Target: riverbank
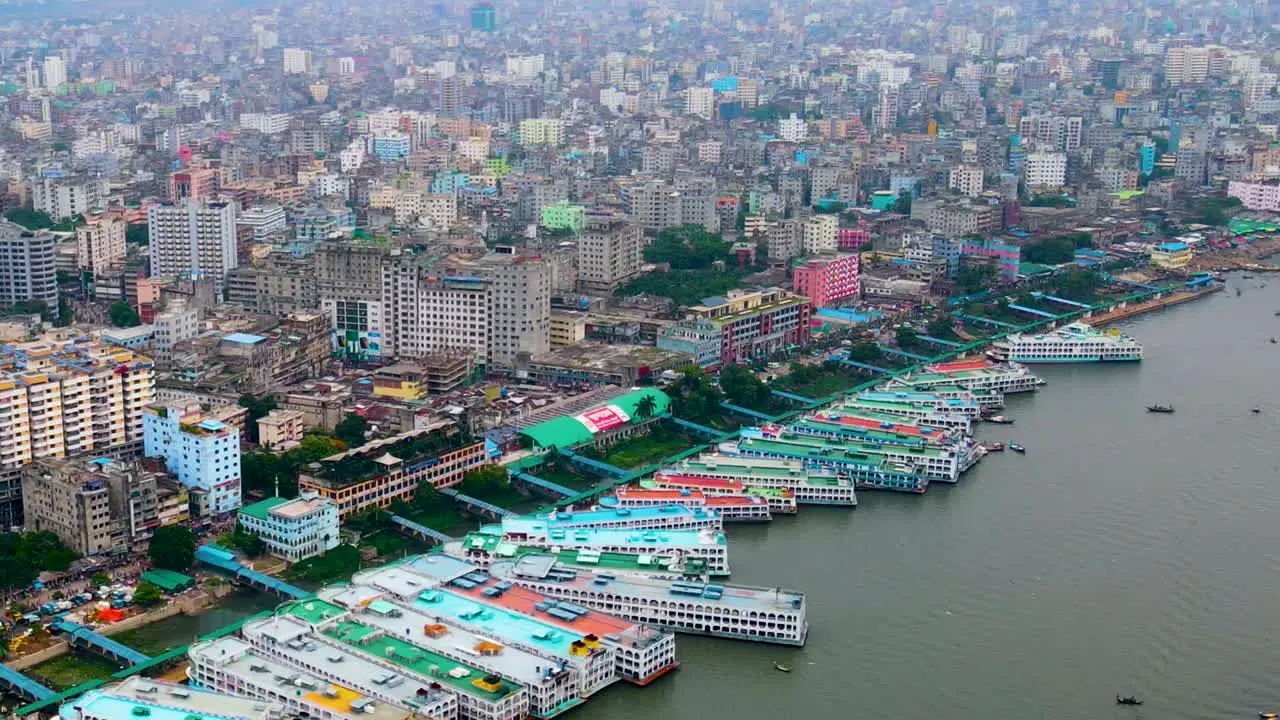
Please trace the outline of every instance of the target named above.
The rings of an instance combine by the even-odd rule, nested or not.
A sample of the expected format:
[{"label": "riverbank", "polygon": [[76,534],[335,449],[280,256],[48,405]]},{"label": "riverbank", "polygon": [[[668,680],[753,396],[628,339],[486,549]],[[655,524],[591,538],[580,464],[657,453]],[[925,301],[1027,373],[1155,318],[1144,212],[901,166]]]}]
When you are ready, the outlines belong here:
[{"label": "riverbank", "polygon": [[1221,291],[1223,287],[1219,285],[1214,285],[1200,290],[1192,291],[1178,291],[1161,298],[1138,303],[1124,303],[1107,312],[1087,317],[1083,320],[1092,326],[1099,327],[1119,321],[1205,297]]},{"label": "riverbank", "polygon": [[[116,623],[92,627],[97,633],[109,637],[135,630],[181,615],[197,615],[216,607],[221,599],[234,592],[234,586],[228,584],[202,588],[188,594],[172,598],[166,606],[126,618]],[[58,641],[48,647],[10,660],[4,663],[9,668],[22,671],[53,660],[69,652],[70,646],[64,641]]]}]

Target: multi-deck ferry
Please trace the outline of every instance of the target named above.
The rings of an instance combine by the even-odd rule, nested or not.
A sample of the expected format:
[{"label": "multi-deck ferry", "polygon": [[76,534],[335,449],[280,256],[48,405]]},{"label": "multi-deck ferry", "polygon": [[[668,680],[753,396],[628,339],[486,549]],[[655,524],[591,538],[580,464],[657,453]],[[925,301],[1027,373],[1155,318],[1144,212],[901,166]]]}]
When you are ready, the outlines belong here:
[{"label": "multi-deck ferry", "polygon": [[855,488],[878,489],[922,493],[927,489],[929,477],[916,466],[887,459],[881,454],[868,454],[845,448],[842,443],[832,443],[821,438],[807,437],[796,437],[785,439],[744,437],[736,442],[723,442],[718,445],[719,455],[713,458],[716,463],[722,456],[725,460],[750,461],[765,460],[798,462],[815,472],[830,473],[831,482],[847,486],[851,497]]},{"label": "multi-deck ferry", "polygon": [[670,474],[694,477],[738,480],[748,486],[791,489],[799,504],[856,505],[855,485],[850,479],[842,477],[832,470],[805,463],[801,457],[740,452],[735,447],[732,451],[715,454],[704,454],[695,459],[688,459],[662,469],[658,476]]},{"label": "multi-deck ferry", "polygon": [[1116,330],[1105,332],[1096,329],[1084,323],[1069,324],[1044,334],[1031,335],[1018,333],[993,343],[988,355],[995,360],[1028,363],[1128,362],[1139,361],[1143,358],[1143,348],[1135,339]]},{"label": "multi-deck ferry", "polygon": [[957,386],[970,390],[984,390],[1002,393],[1010,393],[1034,391],[1046,381],[1032,373],[1023,365],[1014,362],[999,364],[983,359],[937,364],[928,366],[922,372],[905,374],[891,381],[886,386],[890,391],[900,387],[929,391],[938,386]]},{"label": "multi-deck ferry", "polygon": [[797,500],[795,491],[789,487],[764,487],[746,484],[740,479],[729,477],[709,477],[682,475],[669,467],[660,471],[650,479],[641,482],[641,486],[648,489],[679,490],[686,490],[703,493],[708,499],[731,498],[743,495],[761,498],[766,502],[770,515],[794,515],[797,511]]},{"label": "multi-deck ferry", "polygon": [[761,496],[744,494],[708,495],[700,491],[691,489],[659,489],[651,483],[642,482],[639,487],[618,487],[614,495],[600,498],[599,504],[602,509],[649,509],[667,506],[677,506],[705,511],[710,510],[718,513],[723,522],[766,522],[772,519],[768,501]]}]

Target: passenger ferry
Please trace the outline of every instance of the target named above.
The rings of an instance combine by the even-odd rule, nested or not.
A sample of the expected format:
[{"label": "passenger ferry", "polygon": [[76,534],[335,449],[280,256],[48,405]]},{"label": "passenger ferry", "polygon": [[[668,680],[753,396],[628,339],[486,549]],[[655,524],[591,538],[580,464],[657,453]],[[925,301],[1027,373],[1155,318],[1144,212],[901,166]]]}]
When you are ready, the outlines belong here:
[{"label": "passenger ferry", "polygon": [[817,438],[803,438],[779,439],[742,437],[739,441],[720,443],[717,458],[736,459],[749,461],[759,459],[797,461],[813,472],[828,473],[817,477],[829,477],[834,487],[849,487],[850,496],[855,488],[878,489],[917,493],[925,492],[930,478],[917,466],[888,460],[881,455],[870,455],[844,449]]},{"label": "passenger ferry", "polygon": [[776,455],[771,456],[740,453],[735,451],[701,455],[696,459],[689,459],[663,469],[659,473],[710,478],[733,479],[752,486],[790,489],[799,504],[856,505],[855,484],[832,471],[806,464],[802,459]]},{"label": "passenger ferry", "polygon": [[[834,407],[855,414],[859,412],[872,412],[906,419],[919,425],[960,431],[966,433],[970,431],[973,419],[977,417],[977,412],[971,415],[961,412],[952,412],[932,407],[923,407],[907,402],[872,400],[856,397],[845,400]],[[973,410],[979,409],[974,405]]]},{"label": "passenger ferry", "polygon": [[793,590],[742,585],[698,582],[602,569],[584,573],[563,568],[551,555],[527,555],[519,559],[495,562],[489,569],[494,577],[548,597],[607,612],[634,623],[675,632],[798,646],[805,644],[808,629],[805,596]]},{"label": "passenger ferry", "polygon": [[970,393],[967,397],[959,396],[945,397],[938,393],[930,392],[896,390],[894,391],[862,391],[857,394],[858,399],[865,401],[905,404],[918,408],[928,409],[947,414],[962,414],[977,419],[981,414],[982,408]]},{"label": "passenger ferry", "polygon": [[601,498],[599,504],[602,509],[641,509],[675,505],[706,511],[710,510],[718,513],[723,522],[769,522],[772,518],[767,500],[760,496],[743,494],[733,495],[729,494],[708,496],[701,491],[689,489],[667,490],[659,489],[647,480],[638,487],[618,487],[614,495]]},{"label": "passenger ferry", "polygon": [[[760,429],[774,437],[787,438],[809,437],[826,439],[850,449],[868,454],[882,454],[885,458],[922,467],[931,479],[946,482],[956,482],[960,474],[971,467],[986,454],[984,447],[967,435],[936,432],[939,442],[926,442],[904,435],[869,435],[857,429],[852,430],[838,421],[843,417],[818,415],[811,418],[804,418],[780,428],[769,426]],[[921,428],[922,432],[933,428]]]},{"label": "passenger ferry", "polygon": [[895,384],[880,385],[879,390],[892,391],[923,392],[932,393],[944,399],[956,398],[966,401],[972,401],[978,405],[980,414],[1003,408],[1005,404],[1003,392],[979,388],[967,388],[956,385],[934,385],[918,387],[913,385]]},{"label": "passenger ferry", "polygon": [[931,365],[926,367],[924,372],[906,374],[889,382],[887,387],[891,389],[898,387],[913,387],[917,389],[929,390],[936,386],[957,386],[971,390],[985,390],[1002,393],[1030,392],[1039,388],[1045,381],[1031,372],[1023,365],[1013,362],[1000,365],[984,358]]},{"label": "passenger ferry", "polygon": [[666,529],[677,530],[722,529],[722,520],[719,510],[702,507],[692,507],[674,503],[666,503],[659,505],[605,508],[583,511],[553,511],[545,514],[503,518],[502,525],[504,533],[530,534],[540,530],[592,528],[599,529]]},{"label": "passenger ferry", "polygon": [[762,428],[746,427],[739,432],[742,439],[771,439],[795,441],[809,444],[825,452],[840,451],[880,462],[893,462],[911,466],[934,480],[952,483],[957,481],[961,472],[962,459],[967,455],[973,440],[964,441],[960,448],[932,446],[911,447],[889,443],[863,442],[836,434],[828,434],[813,428],[800,427],[798,432],[790,427],[766,426]]},{"label": "passenger ferry", "polygon": [[771,514],[794,515],[797,511],[797,503],[795,491],[789,487],[762,487],[745,484],[741,479],[726,477],[708,477],[683,475],[671,468],[658,471],[650,480],[642,481],[641,486],[669,490],[689,490],[701,492],[709,499],[720,497],[730,497],[745,495],[764,499]]},{"label": "passenger ferry", "polygon": [[707,529],[695,530],[638,529],[566,528],[539,528],[533,525],[512,526],[509,531],[505,523],[501,528],[502,537],[509,542],[534,546],[598,550],[602,552],[641,553],[663,556],[690,556],[706,559],[708,575],[728,575],[727,542],[723,532]]},{"label": "passenger ferry", "polygon": [[1083,323],[1075,322],[1047,333],[1035,335],[1014,334],[995,342],[988,354],[992,359],[1025,363],[1135,362],[1143,359],[1143,348],[1135,339],[1116,330],[1104,332]]}]

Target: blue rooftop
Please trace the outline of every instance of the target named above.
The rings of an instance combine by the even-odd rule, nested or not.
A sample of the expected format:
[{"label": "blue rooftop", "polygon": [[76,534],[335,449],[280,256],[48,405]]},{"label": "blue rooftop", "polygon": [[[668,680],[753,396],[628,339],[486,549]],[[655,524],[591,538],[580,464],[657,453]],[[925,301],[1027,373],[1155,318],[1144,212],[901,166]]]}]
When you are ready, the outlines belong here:
[{"label": "blue rooftop", "polygon": [[1188,246],[1184,243],[1180,242],[1166,242],[1157,246],[1159,250],[1167,252],[1174,252],[1186,250]]},{"label": "blue rooftop", "polygon": [[609,509],[589,511],[562,512],[533,516],[526,516],[504,519],[503,528],[505,532],[540,533],[544,530],[581,527],[613,522],[633,522],[638,527],[643,527],[656,520],[671,518],[683,520],[713,518],[717,513],[699,508],[690,508],[674,504],[659,507]]},{"label": "blue rooftop", "polygon": [[206,419],[197,424],[199,427],[205,430],[214,431],[220,431],[226,427],[225,423],[215,419]]},{"label": "blue rooftop", "polygon": [[267,338],[257,335],[238,333],[231,333],[223,337],[224,341],[251,345],[266,341]]},{"label": "blue rooftop", "polygon": [[579,640],[581,636],[556,626],[488,604],[483,604],[472,598],[445,590],[426,590],[413,602],[414,608],[427,614],[444,618],[521,645],[543,649],[554,655],[566,658],[571,657],[569,649],[572,642]]}]

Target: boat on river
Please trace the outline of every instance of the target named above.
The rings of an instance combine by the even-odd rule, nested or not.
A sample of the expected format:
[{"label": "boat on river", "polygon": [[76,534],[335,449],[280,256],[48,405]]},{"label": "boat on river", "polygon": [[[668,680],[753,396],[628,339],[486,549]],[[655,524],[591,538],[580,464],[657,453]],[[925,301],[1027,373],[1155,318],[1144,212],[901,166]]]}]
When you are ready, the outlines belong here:
[{"label": "boat on river", "polygon": [[1139,706],[1143,704],[1143,701],[1133,696],[1123,697],[1116,695],[1116,702],[1118,705]]},{"label": "boat on river", "polygon": [[1171,405],[1154,404],[1146,406],[1146,410],[1151,413],[1164,414],[1171,414],[1175,412],[1175,408]]},{"label": "boat on river", "polygon": [[1011,441],[1008,445],[1009,449],[1020,454],[1026,454],[1026,448],[1018,443]]},{"label": "boat on river", "polygon": [[985,421],[997,424],[1014,424],[1014,419],[1001,415],[996,415],[992,416],[988,416],[983,418]]}]

